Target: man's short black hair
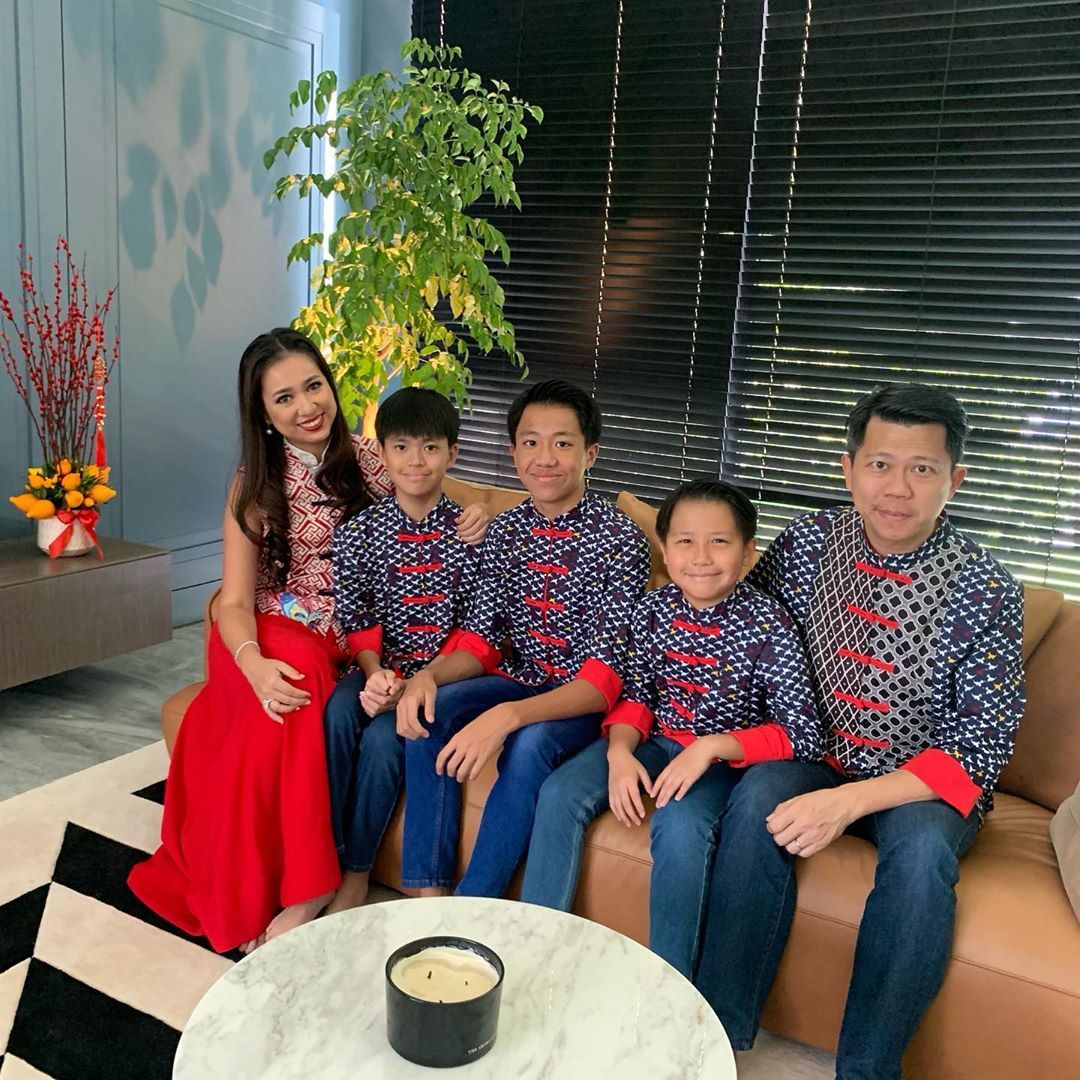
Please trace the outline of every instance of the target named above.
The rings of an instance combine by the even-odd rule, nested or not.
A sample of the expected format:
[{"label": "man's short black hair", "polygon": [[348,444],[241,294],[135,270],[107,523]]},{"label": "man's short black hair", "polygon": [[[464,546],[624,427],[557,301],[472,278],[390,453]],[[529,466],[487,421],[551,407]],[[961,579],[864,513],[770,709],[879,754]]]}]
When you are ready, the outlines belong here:
[{"label": "man's short black hair", "polygon": [[523,412],[527,406],[535,404],[568,407],[576,413],[587,448],[599,442],[601,433],[601,413],[595,402],[584,390],[564,380],[550,379],[533,385],[520,393],[511,404],[507,417],[507,425],[511,444],[516,443],[516,434]]},{"label": "man's short black hair", "polygon": [[737,529],[746,543],[756,536],[757,511],[751,500],[741,489],[723,481],[703,478],[684,482],[668,495],[658,511],[656,522],[657,535],[662,543],[666,542],[674,509],[682,502],[697,501],[724,503],[730,507]]},{"label": "man's short black hair", "polygon": [[457,411],[447,398],[433,390],[419,387],[407,387],[397,391],[380,404],[376,414],[375,425],[376,436],[381,445],[392,437],[445,438],[449,446],[455,446],[459,437],[459,417]]},{"label": "man's short black hair", "polygon": [[867,426],[873,416],[885,421],[910,426],[925,424],[939,424],[944,427],[946,446],[952,467],[956,467],[961,461],[969,428],[964,408],[953,394],[943,388],[922,384],[894,384],[878,387],[860,399],[850,413],[846,425],[848,454],[853,458],[864,441]]}]

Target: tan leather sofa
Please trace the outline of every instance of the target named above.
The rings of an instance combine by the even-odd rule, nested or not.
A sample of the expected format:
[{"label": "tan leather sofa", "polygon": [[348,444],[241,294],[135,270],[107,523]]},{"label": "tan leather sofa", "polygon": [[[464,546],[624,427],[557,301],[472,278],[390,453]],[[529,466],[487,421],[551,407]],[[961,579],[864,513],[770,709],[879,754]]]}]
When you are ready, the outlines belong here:
[{"label": "tan leather sofa", "polygon": [[[1029,586],[1025,591],[1024,651],[1029,698],[1012,761],[1001,776],[995,808],[962,865],[952,958],[941,993],[925,1019],[905,1059],[905,1075],[913,1080],[1059,1080],[1080,1076],[1080,927],[1062,884],[1048,830],[1053,812],[1074,790],[1080,778],[1080,604],[1068,603],[1055,591]],[[798,864],[799,898],[795,922],[764,1020],[767,1029],[830,1051],[835,1049],[862,908],[873,881],[876,857],[871,844],[845,836],[819,854]],[[648,937],[649,838],[647,824],[627,830],[607,812],[590,829],[574,911],[645,943]],[[472,847],[494,771],[491,767],[477,781],[465,784],[460,860],[463,865]],[[400,806],[381,850],[374,874],[379,881],[400,889],[401,817]],[[483,499],[495,513],[519,501],[522,493],[452,481],[448,493],[464,503]],[[652,586],[665,580],[654,535],[655,510],[624,493],[618,503],[647,531],[654,554]],[[170,748],[184,711],[199,685],[173,696],[162,709],[162,725]]]}]

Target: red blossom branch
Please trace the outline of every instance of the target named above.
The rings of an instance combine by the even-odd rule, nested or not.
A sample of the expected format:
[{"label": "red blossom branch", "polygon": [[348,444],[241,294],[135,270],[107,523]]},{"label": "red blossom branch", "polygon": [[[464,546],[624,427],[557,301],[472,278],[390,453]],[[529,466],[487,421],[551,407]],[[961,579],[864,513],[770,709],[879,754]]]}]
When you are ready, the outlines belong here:
[{"label": "red blossom branch", "polygon": [[106,343],[106,323],[116,292],[110,288],[103,300],[90,303],[85,272],[75,262],[65,237],[57,239],[51,302],[40,295],[34,278],[32,257],[19,245],[21,261],[19,273],[22,305],[18,317],[11,301],[0,291],[0,360],[29,414],[48,467],[64,458],[88,463],[97,426],[104,421],[104,391],[119,356],[119,339]]}]

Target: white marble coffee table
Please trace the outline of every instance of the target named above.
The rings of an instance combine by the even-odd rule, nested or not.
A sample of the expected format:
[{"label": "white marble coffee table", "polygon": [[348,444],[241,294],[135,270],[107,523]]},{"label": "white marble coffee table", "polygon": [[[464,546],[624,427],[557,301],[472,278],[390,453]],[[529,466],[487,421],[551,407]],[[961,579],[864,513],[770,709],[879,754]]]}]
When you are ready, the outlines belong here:
[{"label": "white marble coffee table", "polygon": [[[179,1042],[173,1080],[315,1080],[435,1077],[446,1072],[474,1078],[636,1080],[735,1080],[734,1056],[721,1024],[696,989],[669,965],[635,942],[607,928],[571,915],[510,901],[461,898],[394,900],[323,918],[272,941],[228,971],[198,1003]],[[406,1062],[391,1049],[386,1038],[384,964],[398,945],[422,936],[452,934],[485,942],[502,957],[506,970],[497,1043],[486,1056],[456,1070],[433,1070]]]}]

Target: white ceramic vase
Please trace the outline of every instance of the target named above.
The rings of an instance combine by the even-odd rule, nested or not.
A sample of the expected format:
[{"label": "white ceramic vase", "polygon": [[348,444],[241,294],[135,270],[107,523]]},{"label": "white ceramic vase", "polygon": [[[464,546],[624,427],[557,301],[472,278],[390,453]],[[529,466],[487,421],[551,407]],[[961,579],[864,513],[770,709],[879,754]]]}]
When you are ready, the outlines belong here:
[{"label": "white ceramic vase", "polygon": [[[94,546],[82,523],[76,518],[70,524],[72,532],[63,550],[59,553],[58,557],[69,557],[87,554]],[[50,546],[68,526],[55,517],[37,521],[37,546],[48,555]]]}]

